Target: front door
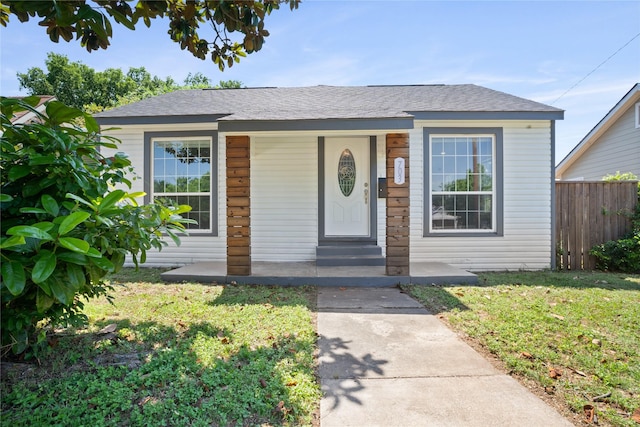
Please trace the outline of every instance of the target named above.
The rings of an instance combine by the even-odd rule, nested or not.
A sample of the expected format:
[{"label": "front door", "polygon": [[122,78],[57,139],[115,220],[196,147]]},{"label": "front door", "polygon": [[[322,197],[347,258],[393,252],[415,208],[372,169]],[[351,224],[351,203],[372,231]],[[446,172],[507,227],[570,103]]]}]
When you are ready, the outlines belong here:
[{"label": "front door", "polygon": [[369,205],[371,196],[370,185],[370,145],[368,137],[325,138],[324,162],[325,224],[325,237],[370,237],[370,212]]}]

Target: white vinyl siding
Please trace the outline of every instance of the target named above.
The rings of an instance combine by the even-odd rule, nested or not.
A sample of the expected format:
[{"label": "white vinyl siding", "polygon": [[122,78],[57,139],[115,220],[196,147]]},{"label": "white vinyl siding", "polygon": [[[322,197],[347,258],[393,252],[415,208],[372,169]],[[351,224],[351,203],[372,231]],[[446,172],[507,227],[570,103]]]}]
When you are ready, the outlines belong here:
[{"label": "white vinyl siding", "polygon": [[600,181],[603,176],[610,174],[631,172],[640,177],[640,128],[635,126],[636,116],[636,109],[632,106],[608,129],[569,167],[562,174],[562,180],[571,180],[575,179]]},{"label": "white vinyl siding", "polygon": [[[411,143],[410,153],[411,181],[410,193],[411,201],[411,225],[410,252],[411,262],[442,262],[461,268],[475,271],[531,269],[550,268],[551,257],[551,130],[549,121],[470,121],[466,122],[444,121],[419,121],[410,133]],[[424,144],[422,130],[424,128],[482,128],[503,128],[503,236],[453,236],[423,237],[423,210]]]},{"label": "white vinyl siding", "polygon": [[302,261],[314,261],[318,237],[318,138],[313,136],[293,137],[251,137],[251,261],[291,262]]}]

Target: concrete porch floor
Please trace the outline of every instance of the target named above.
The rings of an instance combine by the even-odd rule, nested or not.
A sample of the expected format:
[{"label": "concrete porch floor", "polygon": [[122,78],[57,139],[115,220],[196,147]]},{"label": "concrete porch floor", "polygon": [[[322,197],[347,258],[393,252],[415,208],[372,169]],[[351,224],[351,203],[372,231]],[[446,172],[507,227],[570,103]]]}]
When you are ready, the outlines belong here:
[{"label": "concrete porch floor", "polygon": [[476,275],[443,263],[434,263],[426,262],[412,263],[410,267],[411,276],[385,276],[385,266],[368,266],[328,267],[316,266],[315,262],[299,262],[287,263],[265,262],[252,262],[252,276],[230,276],[226,274],[226,262],[199,262],[162,273],[162,280],[170,282],[195,281],[209,283],[225,283],[297,286],[302,285],[356,287],[386,287],[404,284],[475,284],[479,281]]}]

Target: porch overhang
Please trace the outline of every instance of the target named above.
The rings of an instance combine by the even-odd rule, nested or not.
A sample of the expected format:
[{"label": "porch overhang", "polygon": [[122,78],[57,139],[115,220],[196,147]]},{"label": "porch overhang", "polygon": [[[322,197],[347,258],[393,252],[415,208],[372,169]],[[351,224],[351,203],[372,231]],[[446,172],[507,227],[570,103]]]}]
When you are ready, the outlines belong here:
[{"label": "porch overhang", "polygon": [[407,116],[405,117],[381,118],[340,118],[318,119],[280,120],[237,120],[227,117],[218,121],[218,130],[221,132],[263,132],[286,131],[369,131],[373,130],[380,131],[395,131],[413,129],[413,117]]}]

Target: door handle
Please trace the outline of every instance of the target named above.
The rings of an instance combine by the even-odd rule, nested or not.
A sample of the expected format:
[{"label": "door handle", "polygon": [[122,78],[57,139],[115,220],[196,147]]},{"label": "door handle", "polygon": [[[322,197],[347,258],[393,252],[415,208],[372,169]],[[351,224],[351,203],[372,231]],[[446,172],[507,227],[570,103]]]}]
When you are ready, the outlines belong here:
[{"label": "door handle", "polygon": [[369,193],[368,184],[366,183],[363,185],[365,186],[364,191],[364,198],[365,204],[368,204]]}]

